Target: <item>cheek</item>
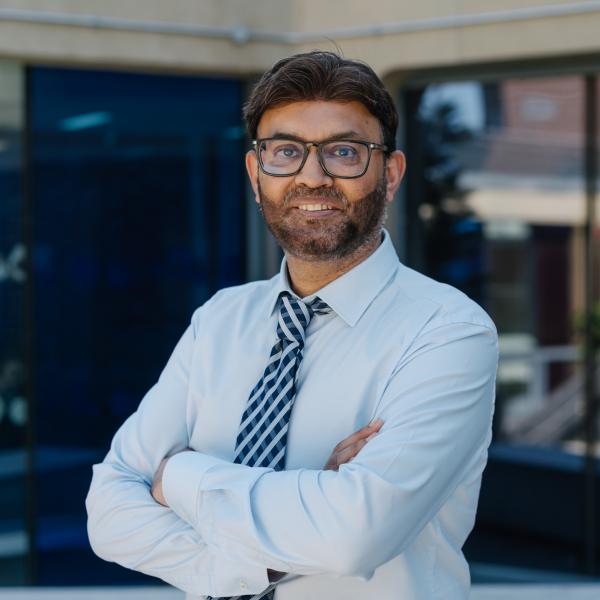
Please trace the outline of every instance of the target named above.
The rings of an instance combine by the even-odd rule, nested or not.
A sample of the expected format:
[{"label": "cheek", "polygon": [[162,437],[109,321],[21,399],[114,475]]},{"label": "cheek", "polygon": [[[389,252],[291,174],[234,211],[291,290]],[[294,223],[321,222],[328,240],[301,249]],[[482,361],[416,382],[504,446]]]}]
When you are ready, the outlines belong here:
[{"label": "cheek", "polygon": [[346,197],[350,206],[351,206],[363,198],[372,191],[376,184],[376,182],[369,181],[361,179],[359,180],[355,180],[355,183],[349,185],[350,181],[343,185],[337,185],[338,190]]},{"label": "cheek", "polygon": [[270,201],[278,203],[283,199],[286,193],[290,189],[291,184],[288,178],[283,178],[264,176],[259,175],[259,189],[262,195],[267,197]]}]

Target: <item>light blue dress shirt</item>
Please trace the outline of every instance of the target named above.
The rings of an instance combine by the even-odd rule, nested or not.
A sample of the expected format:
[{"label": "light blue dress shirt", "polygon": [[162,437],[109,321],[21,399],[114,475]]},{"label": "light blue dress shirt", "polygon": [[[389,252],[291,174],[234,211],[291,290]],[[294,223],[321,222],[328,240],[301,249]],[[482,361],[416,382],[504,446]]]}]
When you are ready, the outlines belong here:
[{"label": "light blue dress shirt", "polygon": [[[187,599],[257,593],[268,587],[267,567],[290,574],[277,587],[275,600],[465,600],[468,596],[471,576],[461,549],[473,525],[491,432],[497,360],[497,335],[492,321],[481,308],[456,289],[427,278],[401,264],[386,231],[382,243],[372,255],[317,293],[334,311],[314,317],[308,328],[304,353],[297,376],[297,392],[289,426],[285,472],[232,464],[239,424],[250,391],[261,376],[275,339],[278,297],[281,290],[290,290],[285,258],[277,277],[222,290],[197,309],[157,382],[117,432],[104,462],[93,466],[93,480],[86,500],[90,545],[100,557],[158,577],[188,593]],[[322,470],[335,444],[377,417],[385,421],[380,433],[367,443],[354,460],[335,471]],[[150,484],[162,458],[177,452],[163,473],[163,491],[170,508],[159,506],[151,497]]]}]

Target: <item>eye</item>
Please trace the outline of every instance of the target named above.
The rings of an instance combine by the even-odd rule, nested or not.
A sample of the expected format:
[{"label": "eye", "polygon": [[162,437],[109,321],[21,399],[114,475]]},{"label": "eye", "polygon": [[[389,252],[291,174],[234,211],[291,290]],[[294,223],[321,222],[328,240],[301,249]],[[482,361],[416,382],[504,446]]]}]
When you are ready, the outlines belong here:
[{"label": "eye", "polygon": [[273,149],[273,155],[288,158],[294,158],[300,155],[301,151],[300,148],[294,145],[288,145],[284,145],[278,146]]},{"label": "eye", "polygon": [[358,154],[357,150],[354,146],[346,144],[334,144],[336,145],[326,146],[326,153],[330,156],[343,159],[351,159],[355,158]]},{"label": "eye", "polygon": [[343,146],[336,148],[334,152],[339,156],[342,157],[351,157],[356,155],[356,151],[354,148],[347,146]]}]

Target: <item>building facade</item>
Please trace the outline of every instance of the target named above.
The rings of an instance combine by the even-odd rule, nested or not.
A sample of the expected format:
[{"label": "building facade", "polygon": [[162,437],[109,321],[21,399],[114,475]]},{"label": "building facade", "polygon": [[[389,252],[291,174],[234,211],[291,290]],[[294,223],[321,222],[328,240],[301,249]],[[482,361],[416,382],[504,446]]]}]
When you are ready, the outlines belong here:
[{"label": "building facade", "polygon": [[483,484],[477,524],[465,547],[474,581],[547,581],[596,579],[600,576],[600,492],[598,472],[598,369],[594,350],[600,342],[600,125],[600,2],[507,0],[416,3],[237,0],[119,2],[25,0],[19,3],[0,2],[0,505],[0,585],[75,585],[148,582],[148,578],[96,559],[86,541],[84,500],[94,463],[102,459],[113,433],[153,384],[194,308],[222,287],[273,275],[282,256],[257,215],[243,172],[243,155],[249,147],[240,112],[253,80],[280,57],[312,48],[338,49],[375,67],[397,102],[401,120],[398,143],[407,156],[409,170],[386,224],[403,262],[462,290],[488,310],[498,325],[501,351],[493,442]]}]

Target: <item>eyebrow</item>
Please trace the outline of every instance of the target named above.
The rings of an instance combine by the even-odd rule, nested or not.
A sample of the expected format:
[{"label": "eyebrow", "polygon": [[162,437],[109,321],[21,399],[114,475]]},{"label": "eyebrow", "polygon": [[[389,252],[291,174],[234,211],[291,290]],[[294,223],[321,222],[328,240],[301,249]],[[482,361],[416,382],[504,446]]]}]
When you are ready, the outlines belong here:
[{"label": "eyebrow", "polygon": [[[363,135],[353,130],[348,130],[325,137],[322,141],[347,140],[355,139],[358,141],[365,141]],[[298,135],[291,132],[277,131],[267,137],[281,139],[290,139],[296,141],[304,142],[309,141]]]}]

